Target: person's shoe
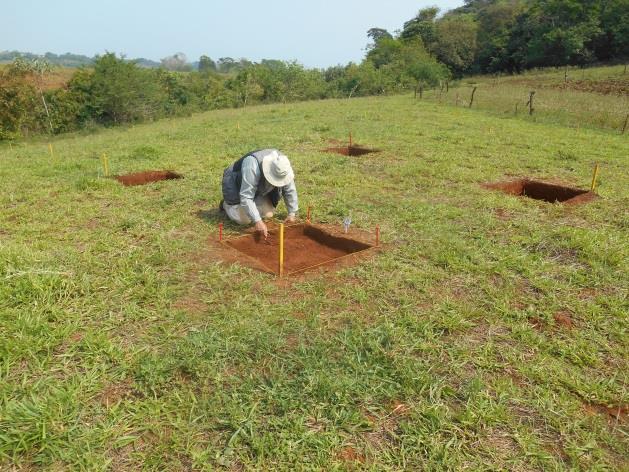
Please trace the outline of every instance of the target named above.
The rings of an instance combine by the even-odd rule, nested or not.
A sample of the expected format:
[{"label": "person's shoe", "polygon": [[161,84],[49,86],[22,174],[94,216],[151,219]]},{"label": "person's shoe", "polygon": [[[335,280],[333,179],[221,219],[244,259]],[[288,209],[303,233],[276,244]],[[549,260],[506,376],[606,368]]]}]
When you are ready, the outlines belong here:
[{"label": "person's shoe", "polygon": [[223,208],[224,202],[223,198],[220,202],[218,207],[219,211],[219,212],[224,213],[225,211],[224,206]]}]

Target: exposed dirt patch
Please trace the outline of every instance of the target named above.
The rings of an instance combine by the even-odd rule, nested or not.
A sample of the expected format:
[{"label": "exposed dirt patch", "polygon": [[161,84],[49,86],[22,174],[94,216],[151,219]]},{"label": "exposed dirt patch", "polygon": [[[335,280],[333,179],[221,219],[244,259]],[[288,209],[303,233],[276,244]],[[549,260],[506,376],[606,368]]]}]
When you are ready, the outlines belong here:
[{"label": "exposed dirt patch", "polygon": [[81,332],[76,332],[71,335],[59,346],[55,349],[54,354],[58,355],[66,353],[68,349],[80,342],[83,338],[84,334]]},{"label": "exposed dirt patch", "polygon": [[107,408],[114,406],[124,399],[134,396],[134,390],[132,387],[131,382],[127,380],[119,383],[113,383],[107,386],[102,392],[99,399],[101,404]]},{"label": "exposed dirt patch", "polygon": [[369,412],[365,412],[365,416],[371,425],[371,430],[362,433],[363,438],[370,447],[377,451],[383,451],[391,448],[396,447],[398,441],[399,425],[400,421],[410,412],[410,406],[399,402],[393,402],[390,407],[390,411],[386,414],[382,416],[376,416]]},{"label": "exposed dirt patch", "polygon": [[205,313],[208,309],[208,305],[202,301],[197,298],[201,295],[197,293],[196,296],[189,294],[177,300],[173,305],[174,308],[190,313],[197,314]]},{"label": "exposed dirt patch", "polygon": [[613,405],[607,405],[591,402],[587,402],[583,405],[586,411],[591,414],[598,414],[606,416],[609,421],[615,421],[623,423],[626,423],[629,418],[629,404]]},{"label": "exposed dirt patch", "polygon": [[175,172],[168,170],[163,171],[148,171],[129,174],[114,177],[125,186],[131,186],[144,185],[150,183],[165,180],[180,179],[184,176]]},{"label": "exposed dirt patch", "polygon": [[[335,235],[323,228],[309,224],[299,224],[285,228],[284,245],[284,275],[297,273],[329,263],[341,258],[373,247],[373,245],[344,236]],[[248,257],[251,261],[249,265],[261,270],[275,274],[279,273],[278,261],[279,255],[279,231],[271,228],[267,241],[258,233],[251,234],[226,240],[224,244],[239,251]]]},{"label": "exposed dirt patch", "polygon": [[497,190],[510,195],[521,196],[552,203],[559,202],[566,204],[579,204],[588,202],[595,198],[596,194],[590,191],[565,186],[527,179],[514,180],[514,181],[491,183],[482,184],[485,188]]},{"label": "exposed dirt patch", "polygon": [[338,456],[343,462],[356,463],[356,462],[361,463],[365,463],[365,456],[360,452],[351,446],[345,446],[339,451]]},{"label": "exposed dirt patch", "polygon": [[381,152],[377,149],[373,149],[355,145],[347,146],[333,147],[327,148],[323,151],[327,152],[340,154],[346,156],[360,156],[372,153]]},{"label": "exposed dirt patch", "polygon": [[[555,328],[562,330],[571,330],[574,326],[574,322],[569,312],[563,311],[559,311],[554,314],[553,317],[555,325]],[[542,332],[548,330],[548,323],[539,317],[534,316],[529,318],[529,322],[537,331]]]},{"label": "exposed dirt patch", "polygon": [[545,326],[545,324],[541,318],[537,317],[531,317],[529,318],[528,319],[529,323],[533,326],[533,328],[540,332],[544,330]]},{"label": "exposed dirt patch", "polygon": [[503,221],[507,221],[511,219],[514,215],[506,209],[498,208],[493,211],[497,218]]},{"label": "exposed dirt patch", "polygon": [[554,314],[553,316],[556,326],[566,329],[572,329],[574,325],[573,321],[569,313],[564,311],[561,311]]}]

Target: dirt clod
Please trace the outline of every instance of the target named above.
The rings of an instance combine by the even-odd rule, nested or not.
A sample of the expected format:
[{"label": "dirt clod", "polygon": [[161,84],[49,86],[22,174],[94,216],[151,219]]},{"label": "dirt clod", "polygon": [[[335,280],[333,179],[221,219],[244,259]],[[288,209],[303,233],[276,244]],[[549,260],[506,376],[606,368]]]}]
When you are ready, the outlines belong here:
[{"label": "dirt clod", "polygon": [[533,180],[525,179],[520,179],[513,181],[482,184],[486,188],[497,190],[507,194],[526,197],[551,203],[560,202],[566,204],[579,204],[589,202],[597,195],[591,191]]},{"label": "dirt clod", "polygon": [[141,185],[164,180],[179,179],[183,178],[183,176],[173,171],[166,170],[164,171],[146,171],[114,177],[125,186],[132,186]]}]

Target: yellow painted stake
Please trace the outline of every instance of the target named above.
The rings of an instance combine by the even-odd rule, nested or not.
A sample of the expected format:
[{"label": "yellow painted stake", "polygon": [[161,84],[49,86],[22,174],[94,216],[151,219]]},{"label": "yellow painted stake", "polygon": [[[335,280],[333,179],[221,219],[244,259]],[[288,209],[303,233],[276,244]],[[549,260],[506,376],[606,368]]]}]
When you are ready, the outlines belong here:
[{"label": "yellow painted stake", "polygon": [[280,235],[279,244],[279,276],[281,277],[283,276],[284,268],[284,224],[280,224],[280,228],[279,237]]},{"label": "yellow painted stake", "polygon": [[49,149],[51,157],[53,158],[55,157],[54,155],[53,148],[51,143],[49,143]]},{"label": "yellow painted stake", "polygon": [[105,153],[103,153],[102,158],[103,172],[105,177],[108,177],[109,175],[109,165],[108,158]]},{"label": "yellow painted stake", "polygon": [[594,168],[591,186],[591,190],[592,192],[594,191],[596,187],[596,183],[599,171],[599,165],[597,162]]}]

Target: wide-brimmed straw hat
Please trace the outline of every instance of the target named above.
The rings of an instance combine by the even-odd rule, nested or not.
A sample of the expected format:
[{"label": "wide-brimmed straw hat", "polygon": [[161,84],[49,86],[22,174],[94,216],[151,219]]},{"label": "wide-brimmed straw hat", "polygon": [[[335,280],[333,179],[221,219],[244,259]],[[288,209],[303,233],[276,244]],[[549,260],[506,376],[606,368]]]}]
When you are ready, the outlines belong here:
[{"label": "wide-brimmed straw hat", "polygon": [[291,183],[294,179],[294,173],[287,156],[283,155],[276,151],[275,151],[263,157],[262,165],[264,176],[269,183],[276,187],[283,187]]}]

